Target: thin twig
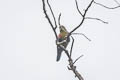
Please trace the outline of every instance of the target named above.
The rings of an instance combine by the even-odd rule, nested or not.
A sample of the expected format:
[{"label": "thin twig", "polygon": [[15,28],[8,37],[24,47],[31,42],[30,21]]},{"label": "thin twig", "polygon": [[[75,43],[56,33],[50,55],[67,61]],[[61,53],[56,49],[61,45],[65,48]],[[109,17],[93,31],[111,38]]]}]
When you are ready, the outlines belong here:
[{"label": "thin twig", "polygon": [[114,0],[119,6],[120,4],[117,0]]},{"label": "thin twig", "polygon": [[72,56],[72,52],[74,43],[74,39],[71,35],[72,39],[72,43],[70,51],[70,58]]},{"label": "thin twig", "polygon": [[59,15],[58,21],[59,27],[61,25],[60,21],[61,17],[61,12]]},{"label": "thin twig", "polygon": [[102,19],[90,17],[85,17],[85,19],[91,19],[101,21],[103,23],[107,24],[109,23],[102,20]]},{"label": "thin twig", "polygon": [[55,25],[55,30],[57,27],[57,25],[55,17],[52,9],[49,3],[49,0],[47,0],[47,3],[49,7],[53,17]]},{"label": "thin twig", "polygon": [[81,33],[72,33],[72,35],[81,35],[85,37],[88,41],[90,41],[92,40],[88,38],[85,34]]},{"label": "thin twig", "polygon": [[82,55],[78,57],[73,63],[74,64],[82,57],[84,56]]},{"label": "thin twig", "polygon": [[120,5],[119,5],[115,7],[108,7],[100,3],[98,3],[94,1],[94,3],[105,8],[110,9],[115,9],[120,7]]},{"label": "thin twig", "polygon": [[79,11],[77,0],[75,0],[77,11],[78,9],[79,14],[83,17],[83,16],[80,10]]}]

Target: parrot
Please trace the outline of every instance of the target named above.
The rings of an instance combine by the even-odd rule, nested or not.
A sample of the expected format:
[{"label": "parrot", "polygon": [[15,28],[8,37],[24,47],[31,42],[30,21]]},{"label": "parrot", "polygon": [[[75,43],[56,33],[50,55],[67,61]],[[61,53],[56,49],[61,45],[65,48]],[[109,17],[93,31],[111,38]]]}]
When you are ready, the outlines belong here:
[{"label": "parrot", "polygon": [[[64,48],[66,48],[70,40],[69,37],[67,37],[69,33],[63,25],[60,25],[59,28],[60,32],[58,36],[58,41],[57,45],[60,45]],[[61,47],[57,46],[57,57],[56,61],[59,61],[61,57],[61,55],[63,51],[63,49]]]}]

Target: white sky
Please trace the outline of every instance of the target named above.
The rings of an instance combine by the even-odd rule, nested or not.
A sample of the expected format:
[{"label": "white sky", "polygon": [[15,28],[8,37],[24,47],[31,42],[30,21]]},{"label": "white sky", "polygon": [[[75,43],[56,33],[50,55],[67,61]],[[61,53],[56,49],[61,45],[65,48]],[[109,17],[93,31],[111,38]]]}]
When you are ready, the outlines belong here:
[{"label": "white sky", "polygon": [[[67,66],[68,64],[66,55],[63,53],[62,57],[60,61],[61,62],[56,62],[56,52],[55,37],[50,26],[43,13],[41,0],[0,0],[0,80],[78,80],[78,79],[74,77],[73,73],[71,71],[67,70]],[[97,5],[93,4],[88,13],[87,16],[96,17],[97,17],[109,22],[109,24],[104,24],[98,21],[92,20],[86,20],[82,26],[76,32],[84,33],[86,35],[92,40],[91,42],[87,41],[84,37],[80,36],[74,36],[75,40],[75,43],[73,53],[73,59],[75,59],[82,54],[85,55],[76,63],[77,69],[80,73],[81,73],[85,80],[120,80],[119,73],[120,75],[120,53],[120,35],[120,27],[119,29],[120,21],[120,7],[119,9],[111,10],[106,9]],[[78,13],[75,7],[75,3],[74,0],[50,0],[50,2],[53,8],[56,17],[57,19],[60,12],[62,13],[61,20],[61,24],[65,25],[68,30],[69,31],[79,24],[81,18]],[[96,1],[104,4],[111,7],[116,6],[116,3],[112,0],[96,0]],[[85,1],[79,0],[78,3],[81,10],[83,11],[86,6],[87,2],[84,0]]]}]

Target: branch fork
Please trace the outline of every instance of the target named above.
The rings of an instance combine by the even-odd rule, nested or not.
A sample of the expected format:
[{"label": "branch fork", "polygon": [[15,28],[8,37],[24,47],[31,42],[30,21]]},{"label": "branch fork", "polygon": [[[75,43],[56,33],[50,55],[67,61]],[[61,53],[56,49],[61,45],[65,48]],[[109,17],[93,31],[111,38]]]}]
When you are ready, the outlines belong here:
[{"label": "branch fork", "polygon": [[[78,12],[80,15],[81,17],[82,15],[82,19],[81,22],[77,25],[79,26],[77,26],[72,30],[70,31],[67,37],[67,38],[70,37],[72,38],[72,42],[70,52],[69,54],[68,50],[65,49],[61,44],[65,42],[66,41],[64,41],[60,43],[57,42],[58,40],[57,34],[56,30],[58,26],[57,25],[56,19],[54,15],[53,11],[50,5],[49,0],[47,0],[47,4],[51,12],[52,16],[54,20],[54,26],[51,20],[46,11],[46,7],[45,0],[42,0],[43,5],[43,9],[46,19],[47,17],[48,22],[50,25],[55,35],[56,38],[56,44],[58,48],[58,46],[63,49],[66,54],[68,58],[69,66],[67,66],[68,70],[74,71],[72,72],[75,74],[75,78],[76,77],[80,80],[84,80],[80,73],[78,72],[75,65],[74,65],[82,56],[83,58],[83,55],[79,56],[74,62],[72,59],[72,51],[74,43],[74,38],[72,36],[77,29],[80,28],[86,19],[91,19],[95,20],[100,21],[103,23],[107,24],[109,23],[101,19],[97,18],[90,17],[86,17],[86,15],[88,11],[91,7],[93,3],[97,5],[101,6],[108,9],[115,9],[120,7],[120,3],[118,1],[114,0],[117,4],[118,6],[113,7],[111,8],[104,5],[100,3],[98,3],[94,0],[91,0],[91,1],[88,5],[84,11],[84,13],[82,13],[79,9],[78,5],[77,0],[75,0],[76,7]],[[58,19],[58,25],[60,26],[61,25],[60,21],[61,17],[61,13],[60,12]],[[83,33],[77,33],[81,35],[82,35],[87,39],[90,41],[92,41],[90,39],[86,37]]]}]

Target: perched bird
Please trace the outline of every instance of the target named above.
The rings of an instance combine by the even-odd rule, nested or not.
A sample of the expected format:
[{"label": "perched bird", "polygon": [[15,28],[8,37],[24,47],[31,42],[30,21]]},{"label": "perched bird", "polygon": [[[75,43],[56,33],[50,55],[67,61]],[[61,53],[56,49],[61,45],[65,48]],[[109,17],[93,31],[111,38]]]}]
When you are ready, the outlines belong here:
[{"label": "perched bird", "polygon": [[[70,40],[71,39],[67,38],[68,34],[69,34],[65,27],[62,25],[60,25],[59,30],[60,28],[60,32],[58,36],[58,41],[57,45],[60,45],[64,48],[66,48]],[[59,61],[61,57],[61,54],[63,50],[61,47],[57,46],[57,57],[56,61]]]}]

